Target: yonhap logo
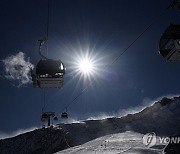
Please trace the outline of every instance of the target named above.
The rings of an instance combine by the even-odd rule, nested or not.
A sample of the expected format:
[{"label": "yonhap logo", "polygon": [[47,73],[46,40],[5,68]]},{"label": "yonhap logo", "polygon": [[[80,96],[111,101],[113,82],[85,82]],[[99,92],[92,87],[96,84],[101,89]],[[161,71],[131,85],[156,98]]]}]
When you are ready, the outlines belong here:
[{"label": "yonhap logo", "polygon": [[148,133],[143,136],[143,144],[148,148],[149,148],[155,145],[157,141],[156,136],[156,135],[153,131],[152,133]]},{"label": "yonhap logo", "polygon": [[175,137],[177,136],[172,137],[168,137],[162,136],[164,137],[156,136],[157,135],[153,132],[149,133],[148,133],[144,135],[142,139],[143,141],[144,146],[148,148],[150,148],[154,146],[155,145],[163,145],[164,147],[163,149],[162,147],[162,152],[168,145],[169,144],[180,144],[180,137]]}]

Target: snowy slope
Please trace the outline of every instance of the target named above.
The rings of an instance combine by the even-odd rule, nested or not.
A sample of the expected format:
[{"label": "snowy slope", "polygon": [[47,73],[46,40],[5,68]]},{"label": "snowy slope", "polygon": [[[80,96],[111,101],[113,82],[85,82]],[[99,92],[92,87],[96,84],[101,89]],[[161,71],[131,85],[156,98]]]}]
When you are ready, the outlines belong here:
[{"label": "snowy slope", "polygon": [[158,154],[162,153],[162,149],[164,146],[160,144],[159,145],[157,144],[156,148],[147,148],[143,145],[142,140],[143,134],[132,132],[126,131],[128,132],[113,134],[104,136],[91,141],[86,143],[82,145],[77,146],[55,153],[58,154],[102,154],[122,154],[120,153],[127,154]]},{"label": "snowy slope", "polygon": [[[117,145],[126,144],[125,142],[131,142],[127,144],[129,148],[133,144],[130,139],[132,134],[136,139],[138,143],[139,142],[140,137],[142,141],[142,135],[151,132],[155,132],[159,136],[171,136],[179,134],[180,130],[180,97],[175,97],[170,99],[166,98],[154,103],[152,106],[146,108],[140,112],[135,114],[129,114],[123,117],[119,118],[109,118],[101,120],[90,120],[79,123],[66,124],[62,124],[52,129],[37,129],[33,131],[23,134],[17,136],[9,139],[0,140],[0,150],[2,154],[7,153],[52,153],[60,151],[71,147],[78,146],[83,152],[83,148],[88,149],[87,147],[93,145],[96,147],[93,149],[98,149],[99,145],[98,139],[104,143],[105,138],[113,135],[112,140],[123,138],[127,136],[127,141],[119,141]],[[132,148],[140,151],[144,151],[141,144],[139,144],[137,146],[137,148]],[[108,149],[113,148],[111,145],[112,141],[108,143]],[[145,149],[146,153],[150,150],[152,154],[153,149],[149,149]],[[122,151],[126,148],[122,146]],[[132,131],[128,134],[127,131]],[[115,149],[119,148],[117,146]],[[77,150],[76,148],[72,150]],[[64,152],[69,152],[68,150]],[[157,149],[155,152],[157,153]]]}]

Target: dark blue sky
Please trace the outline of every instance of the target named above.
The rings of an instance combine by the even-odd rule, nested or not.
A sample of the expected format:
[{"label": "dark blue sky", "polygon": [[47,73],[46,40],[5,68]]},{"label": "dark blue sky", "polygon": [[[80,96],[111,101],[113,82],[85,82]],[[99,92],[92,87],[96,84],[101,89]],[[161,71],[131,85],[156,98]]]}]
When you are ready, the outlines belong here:
[{"label": "dark blue sky", "polygon": [[[61,113],[65,106],[70,101],[82,90],[84,79],[80,78],[80,75],[73,79],[74,75],[70,75],[73,71],[74,51],[80,55],[80,48],[85,51],[88,45],[92,56],[98,54],[97,59],[101,59],[101,72],[101,77],[94,76],[95,82],[77,101],[68,108],[70,117],[80,119],[84,119],[91,115],[96,115],[103,112],[109,114],[118,112],[119,110],[137,106],[142,104],[143,100],[147,98],[153,99],[163,95],[174,94],[179,94],[180,87],[179,82],[180,75],[179,72],[180,64],[176,62],[167,63],[158,53],[158,43],[161,35],[167,26],[171,23],[179,24],[180,12],[171,9],[167,10],[165,15],[155,24],[116,62],[104,71],[106,65],[109,65],[146,27],[156,17],[169,5],[170,0],[150,0],[148,1],[140,0],[51,0],[49,41],[49,57],[56,59],[60,58],[64,63],[67,69],[67,75],[65,78],[65,83],[63,89],[51,89],[46,91],[46,111],[54,111],[57,113]],[[1,21],[0,30],[1,37],[0,40],[1,44],[0,49],[1,53],[0,58],[1,60],[10,55],[17,53],[17,50],[21,50],[30,58],[32,63],[36,64],[39,59],[37,50],[38,46],[37,40],[46,34],[47,4],[45,0],[15,0],[5,0],[0,2],[0,17]],[[43,104],[43,89],[34,89],[30,84],[20,88],[12,87],[12,82],[1,77],[0,80],[0,114],[1,120],[0,131],[7,132],[13,131],[22,128],[27,128],[41,125],[40,119],[41,111]],[[3,75],[3,65],[1,65],[1,75]]]}]

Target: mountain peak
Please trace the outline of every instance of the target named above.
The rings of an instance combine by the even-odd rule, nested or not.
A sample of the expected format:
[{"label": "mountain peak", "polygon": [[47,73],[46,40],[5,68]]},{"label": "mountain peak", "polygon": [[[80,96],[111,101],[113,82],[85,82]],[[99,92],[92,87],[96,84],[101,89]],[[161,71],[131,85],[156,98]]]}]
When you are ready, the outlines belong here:
[{"label": "mountain peak", "polygon": [[172,136],[179,133],[180,127],[179,121],[180,119],[180,97],[169,98],[165,97],[160,100],[156,102],[152,105],[144,109],[138,113],[133,114],[129,114],[125,116],[118,118],[114,117],[101,120],[88,120],[81,123],[65,124],[60,124],[52,128],[37,129],[33,131],[23,134],[17,136],[12,138],[0,140],[0,150],[2,154],[7,153],[51,153],[60,151],[70,147],[80,145],[93,140],[97,138],[112,134],[118,133],[122,133],[128,131],[144,134],[151,132],[155,132],[158,136]]}]

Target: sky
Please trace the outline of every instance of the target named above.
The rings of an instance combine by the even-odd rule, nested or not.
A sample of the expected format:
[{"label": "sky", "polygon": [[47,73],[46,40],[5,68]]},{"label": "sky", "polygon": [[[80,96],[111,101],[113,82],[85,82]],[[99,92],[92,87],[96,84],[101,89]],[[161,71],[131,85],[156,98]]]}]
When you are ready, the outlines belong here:
[{"label": "sky", "polygon": [[[180,14],[178,11],[173,9],[165,10],[170,3],[170,0],[152,0],[150,1],[138,0],[51,0],[50,6],[49,45],[48,57],[54,59],[61,59],[67,69],[63,88],[59,89],[49,89],[45,90],[45,111],[53,111],[60,114],[65,108],[89,83],[93,83],[79,98],[68,107],[69,118],[80,120],[86,119],[92,116],[117,114],[121,111],[143,105],[147,100],[151,100],[162,96],[171,95],[178,95],[180,90],[179,83],[179,72],[180,64],[177,62],[167,62],[158,52],[158,45],[161,35],[170,23],[179,24]],[[40,116],[42,112],[44,93],[44,89],[33,88],[32,83],[28,81],[28,76],[23,76],[23,85],[7,76],[4,63],[10,56],[10,62],[13,56],[19,56],[20,59],[14,60],[26,64],[33,64],[35,67],[39,59],[38,50],[38,40],[46,35],[47,11],[47,1],[43,0],[15,0],[5,0],[0,2],[0,17],[1,21],[0,30],[1,35],[0,40],[1,44],[0,49],[0,93],[0,115],[1,119],[0,132],[10,133],[19,129],[27,129],[41,126]],[[82,58],[88,56],[94,63],[95,69],[88,77],[83,75],[77,71],[77,66]],[[137,37],[162,11],[165,11],[164,15],[141,37],[116,61],[112,63]],[[21,73],[26,73],[26,68]],[[19,76],[16,76],[17,81]]]}]

